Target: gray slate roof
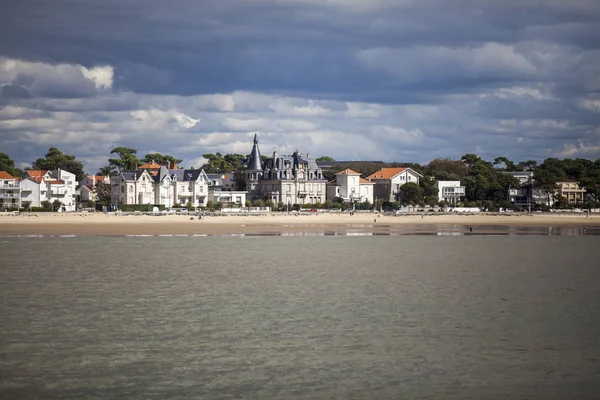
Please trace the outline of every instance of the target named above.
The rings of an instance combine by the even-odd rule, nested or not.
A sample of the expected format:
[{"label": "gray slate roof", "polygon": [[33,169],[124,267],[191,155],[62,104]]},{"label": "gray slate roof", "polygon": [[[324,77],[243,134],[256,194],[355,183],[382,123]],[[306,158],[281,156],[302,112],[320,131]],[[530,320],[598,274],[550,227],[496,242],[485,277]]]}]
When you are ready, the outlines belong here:
[{"label": "gray slate roof", "polygon": [[250,153],[250,158],[246,166],[246,170],[253,171],[262,171],[262,163],[259,149],[258,144],[257,134],[255,134],[254,141],[254,143],[251,154]]}]

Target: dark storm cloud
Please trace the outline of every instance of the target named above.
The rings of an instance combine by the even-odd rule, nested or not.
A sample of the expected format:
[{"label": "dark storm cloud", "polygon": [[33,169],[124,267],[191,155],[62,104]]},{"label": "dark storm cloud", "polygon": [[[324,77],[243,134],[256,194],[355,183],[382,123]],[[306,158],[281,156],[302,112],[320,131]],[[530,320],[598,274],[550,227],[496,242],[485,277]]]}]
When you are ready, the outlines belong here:
[{"label": "dark storm cloud", "polygon": [[[595,0],[494,1],[390,0],[237,0],[211,1],[184,0],[162,1],[155,0],[101,1],[57,0],[50,2],[7,0],[0,15],[0,108],[0,144],[5,148],[6,132],[22,132],[18,143],[34,142],[42,147],[56,138],[38,135],[71,131],[63,146],[73,146],[96,164],[97,148],[84,144],[102,131],[107,146],[126,144],[136,147],[145,134],[163,139],[166,134],[196,143],[187,148],[201,153],[207,150],[238,151],[249,130],[263,131],[268,147],[285,147],[293,141],[305,141],[327,154],[343,158],[375,158],[424,162],[436,156],[457,157],[469,151],[488,157],[506,155],[521,158],[544,157],[550,154],[584,154],[589,157],[600,157],[600,151],[594,150],[600,141],[600,108],[596,94],[600,92],[600,10]],[[26,110],[49,112],[51,117],[37,118],[14,116]],[[356,148],[352,141],[374,143]],[[168,153],[169,141],[160,142]]]}]

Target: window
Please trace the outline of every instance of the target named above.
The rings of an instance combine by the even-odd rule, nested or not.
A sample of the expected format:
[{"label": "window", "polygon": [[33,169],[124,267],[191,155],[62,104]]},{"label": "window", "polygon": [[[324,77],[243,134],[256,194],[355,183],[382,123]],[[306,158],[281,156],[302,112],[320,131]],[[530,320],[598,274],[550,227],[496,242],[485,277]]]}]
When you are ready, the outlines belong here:
[{"label": "window", "polygon": [[129,186],[129,192],[132,193],[133,193],[133,186]]},{"label": "window", "polygon": [[120,190],[121,188],[120,192],[121,190],[121,193],[124,193],[125,190],[123,189],[125,189],[124,186],[121,186]]}]

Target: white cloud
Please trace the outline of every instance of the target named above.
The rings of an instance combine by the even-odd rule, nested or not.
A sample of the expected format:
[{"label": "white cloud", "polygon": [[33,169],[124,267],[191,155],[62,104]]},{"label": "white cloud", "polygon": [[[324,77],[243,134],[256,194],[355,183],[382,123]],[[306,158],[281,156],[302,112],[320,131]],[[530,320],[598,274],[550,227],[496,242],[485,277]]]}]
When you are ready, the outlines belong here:
[{"label": "white cloud", "polygon": [[83,66],[79,66],[80,69],[84,77],[93,81],[97,89],[107,89],[112,87],[113,81],[114,69],[110,66],[94,67],[89,69]]},{"label": "white cloud", "polygon": [[68,98],[89,97],[94,95],[97,89],[105,89],[112,87],[113,71],[112,66],[93,67],[89,69],[80,65],[68,64],[53,64],[38,62],[32,62],[15,59],[0,57],[0,85],[9,85],[17,87],[35,97]]},{"label": "white cloud", "polygon": [[584,144],[582,141],[577,144],[564,144],[563,149],[555,153],[556,157],[566,158],[587,157],[591,156],[600,157],[600,145],[594,144]]}]

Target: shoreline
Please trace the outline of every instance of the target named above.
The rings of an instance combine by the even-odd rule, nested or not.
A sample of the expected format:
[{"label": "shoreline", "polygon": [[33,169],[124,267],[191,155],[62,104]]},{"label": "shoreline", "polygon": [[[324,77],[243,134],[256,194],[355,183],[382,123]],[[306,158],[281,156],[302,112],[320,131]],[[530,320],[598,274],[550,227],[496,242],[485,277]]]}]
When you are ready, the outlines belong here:
[{"label": "shoreline", "polygon": [[348,213],[275,213],[255,215],[250,214],[208,215],[198,219],[197,215],[151,215],[131,213],[127,215],[73,212],[69,213],[42,213],[0,214],[0,236],[65,235],[99,236],[112,235],[228,235],[325,234],[355,235],[363,234],[384,235],[452,233],[457,234],[465,233],[488,234],[498,233],[519,234],[545,234],[554,227],[575,232],[583,232],[587,229],[594,234],[600,233],[600,215],[548,213],[530,215],[513,213],[503,215],[495,213],[467,214],[410,214],[356,213],[352,216]]}]

